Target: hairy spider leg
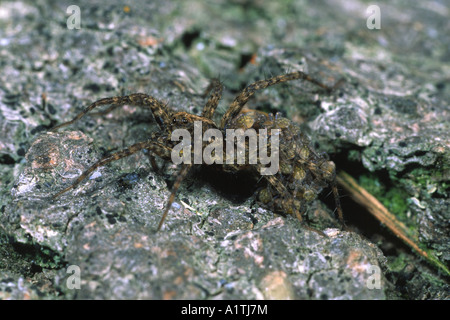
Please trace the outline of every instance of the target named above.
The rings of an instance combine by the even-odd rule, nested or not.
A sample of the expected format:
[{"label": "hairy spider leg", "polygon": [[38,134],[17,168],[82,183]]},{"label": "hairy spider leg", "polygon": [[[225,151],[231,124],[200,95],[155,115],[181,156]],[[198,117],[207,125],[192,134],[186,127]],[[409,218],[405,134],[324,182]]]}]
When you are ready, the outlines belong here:
[{"label": "hairy spider leg", "polygon": [[251,84],[244,89],[234,100],[227,111],[224,115],[221,121],[221,128],[225,128],[230,122],[235,117],[240,113],[243,107],[248,101],[253,94],[258,90],[264,89],[275,84],[293,80],[300,79],[308,81],[330,92],[333,89],[326,85],[316,80],[310,76],[300,71],[296,72],[290,73],[283,75],[272,77],[268,79],[257,81]]},{"label": "hairy spider leg", "polygon": [[85,171],[68,187],[59,192],[52,197],[54,200],[69,190],[74,189],[86,178],[94,171],[99,167],[106,165],[106,164],[129,156],[143,149],[147,149],[161,157],[166,159],[170,159],[171,149],[164,146],[164,145],[148,140],[148,141],[136,143],[125,149],[114,153],[103,158],[94,164]]},{"label": "hairy spider leg", "polygon": [[[279,179],[278,179],[274,176],[266,176],[266,178],[271,185],[275,187],[275,188],[279,193],[281,195],[289,195],[289,193],[286,188]],[[301,222],[303,226],[307,228],[308,230],[313,231],[323,236],[327,236],[321,231],[316,229],[309,226],[305,223],[304,222],[301,212],[296,208],[295,207],[294,203],[292,203],[292,208],[295,215],[297,219]]]},{"label": "hairy spider leg", "polygon": [[[317,229],[310,226],[306,223],[305,224],[304,220],[300,220],[301,223],[303,227],[307,229],[308,230],[315,232],[321,236],[328,238],[328,236],[322,231]],[[296,215],[297,213],[299,211],[296,211]],[[299,213],[298,214],[301,216]]]},{"label": "hairy spider leg", "polygon": [[[263,177],[273,186],[280,195],[284,195],[289,194],[288,190],[287,190],[285,185],[278,179],[274,176],[272,175],[268,175]],[[262,166],[261,167],[262,169]]]},{"label": "hairy spider leg", "polygon": [[[300,210],[296,208],[294,203],[292,200],[291,208],[293,212],[293,213],[297,219],[305,229],[312,231],[322,236],[327,237],[328,237],[325,233],[308,225],[303,218],[302,215],[302,213],[306,212],[304,210],[300,211]],[[277,202],[278,198],[274,201]],[[269,183],[271,183],[275,180],[273,180]],[[279,180],[275,178],[273,178],[276,180]],[[290,199],[293,200],[293,198]]]},{"label": "hairy spider leg", "polygon": [[340,202],[340,197],[338,191],[336,180],[334,179],[331,185],[331,187],[334,197],[336,208],[338,215],[338,217],[344,229],[348,228],[347,227],[344,220],[343,215],[343,211]]},{"label": "hairy spider leg", "polygon": [[84,116],[90,111],[99,106],[112,104],[118,106],[126,105],[130,105],[148,107],[152,110],[154,117],[161,129],[166,131],[170,124],[170,116],[166,109],[164,105],[156,99],[146,94],[140,93],[135,93],[130,95],[112,97],[101,99],[93,103],[86,108],[70,121],[66,122],[54,127],[49,131],[55,131],[61,128],[69,125],[74,123],[80,119]]},{"label": "hairy spider leg", "polygon": [[221,83],[219,79],[217,78],[213,78],[212,80],[211,78],[208,85],[202,94],[202,97],[205,98],[208,96],[212,89],[216,87],[218,82],[219,84]]},{"label": "hairy spider leg", "polygon": [[208,95],[213,89],[213,91],[208,100],[203,110],[202,115],[204,117],[210,119],[213,117],[216,109],[222,96],[223,86],[221,82],[217,79],[213,79],[208,87],[205,92],[205,96]]},{"label": "hairy spider leg", "polygon": [[120,107],[120,105],[112,104],[110,107],[102,111],[95,112],[91,112],[90,115],[93,116],[100,116],[105,115],[109,113],[119,107]]},{"label": "hairy spider leg", "polygon": [[181,183],[187,175],[192,166],[192,164],[184,164],[179,172],[176,180],[174,183],[171,194],[170,193],[169,199],[162,217],[158,225],[157,231],[159,231],[160,230],[167,215],[175,199],[176,194],[181,184]]},{"label": "hairy spider leg", "polygon": [[[340,197],[339,194],[335,175],[337,174],[334,171],[332,179],[329,179],[330,187],[332,191],[333,194],[336,207],[336,212],[337,210],[339,220],[342,225],[344,229],[347,228],[343,217],[343,212],[340,201]],[[298,162],[301,163],[309,168],[311,172],[319,172],[323,175],[323,171],[316,165],[312,163],[308,163],[299,159]]]}]

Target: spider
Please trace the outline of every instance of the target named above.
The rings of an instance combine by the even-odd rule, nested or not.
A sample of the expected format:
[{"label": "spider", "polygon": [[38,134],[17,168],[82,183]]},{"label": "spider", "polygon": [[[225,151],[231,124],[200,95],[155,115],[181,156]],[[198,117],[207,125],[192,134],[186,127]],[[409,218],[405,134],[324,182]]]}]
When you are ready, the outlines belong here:
[{"label": "spider", "polygon": [[[308,139],[294,123],[278,114],[274,116],[260,111],[252,110],[243,111],[243,107],[256,91],[260,90],[279,83],[300,79],[305,80],[329,92],[333,89],[316,80],[301,71],[297,71],[254,82],[248,86],[237,95],[223,116],[219,125],[212,120],[222,95],[223,87],[222,83],[217,79],[212,80],[204,94],[209,97],[200,116],[184,112],[176,112],[168,109],[166,105],[149,95],[142,93],[134,93],[129,95],[104,98],[94,102],[86,108],[70,121],[60,124],[50,130],[55,131],[76,122],[92,110],[102,105],[111,105],[102,114],[106,113],[119,106],[130,105],[142,107],[150,109],[160,130],[153,133],[147,141],[135,143],[127,148],[104,157],[87,169],[69,186],[54,195],[53,199],[57,198],[68,191],[75,188],[98,168],[112,162],[131,155],[143,149],[147,149],[151,155],[150,161],[154,169],[158,169],[153,154],[165,160],[170,161],[175,142],[171,140],[172,132],[176,129],[185,129],[192,134],[194,130],[194,123],[198,121],[202,124],[203,133],[209,129],[217,129],[224,133],[226,129],[279,129],[279,169],[276,174],[261,176],[257,170],[262,168],[262,164],[222,164],[221,168],[226,171],[235,172],[246,170],[251,172],[267,182],[265,187],[259,189],[257,199],[262,205],[276,212],[284,214],[293,214],[302,222],[302,216],[306,211],[307,203],[313,200],[324,187],[330,186],[334,195],[339,219],[343,225],[343,216],[336,183],[335,165],[324,156],[317,153],[311,146]],[[177,191],[193,165],[183,163],[175,181],[165,209],[158,226],[156,230],[160,230],[175,198]],[[244,151],[249,155],[248,147]]]}]

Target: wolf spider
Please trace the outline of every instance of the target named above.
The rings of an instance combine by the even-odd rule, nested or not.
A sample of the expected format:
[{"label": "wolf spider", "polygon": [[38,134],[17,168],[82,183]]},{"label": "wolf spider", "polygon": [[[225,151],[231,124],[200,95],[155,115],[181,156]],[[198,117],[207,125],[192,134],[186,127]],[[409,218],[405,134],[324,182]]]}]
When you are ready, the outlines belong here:
[{"label": "wolf spider", "polygon": [[[153,169],[158,168],[152,155],[156,155],[167,161],[171,161],[171,152],[175,144],[171,139],[172,132],[176,129],[187,129],[192,135],[194,121],[201,121],[203,133],[209,128],[218,129],[225,133],[226,129],[235,128],[252,129],[280,129],[279,152],[279,171],[274,175],[261,176],[267,181],[267,186],[259,190],[257,199],[264,206],[276,212],[295,215],[302,222],[302,216],[306,211],[306,205],[318,195],[324,187],[330,186],[334,195],[339,218],[343,225],[343,217],[336,183],[335,166],[333,162],[329,161],[322,155],[317,154],[310,145],[308,138],[301,133],[299,128],[289,120],[278,115],[274,116],[257,110],[243,111],[243,107],[256,91],[260,90],[279,83],[300,79],[308,81],[324,89],[329,93],[332,89],[300,71],[298,71],[254,82],[239,93],[223,116],[220,125],[216,124],[212,119],[222,95],[223,87],[219,80],[213,80],[205,92],[205,96],[209,96],[201,116],[196,115],[185,112],[175,112],[153,97],[146,94],[140,93],[101,99],[91,104],[70,121],[63,123],[50,130],[55,131],[77,121],[93,109],[105,105],[111,106],[102,113],[108,112],[119,106],[130,105],[148,108],[151,110],[160,130],[152,134],[149,140],[134,144],[123,150],[111,154],[101,159],[86,170],[69,186],[53,196],[53,199],[76,187],[93,172],[98,168],[109,163],[131,155],[143,149],[147,149],[151,155],[150,158]],[[191,168],[193,164],[182,164],[157,230],[160,230],[171,206],[174,201],[179,186]],[[224,160],[221,168],[227,171],[236,172],[242,170],[248,170],[257,175],[262,165],[248,165],[226,164]]]}]

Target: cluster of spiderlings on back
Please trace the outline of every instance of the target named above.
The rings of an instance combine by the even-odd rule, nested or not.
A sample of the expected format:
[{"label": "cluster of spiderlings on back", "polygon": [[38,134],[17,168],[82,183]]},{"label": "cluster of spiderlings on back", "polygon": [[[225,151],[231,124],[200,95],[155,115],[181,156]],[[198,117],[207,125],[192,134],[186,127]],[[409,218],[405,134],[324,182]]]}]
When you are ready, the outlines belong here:
[{"label": "cluster of spiderlings on back", "polygon": [[307,204],[316,198],[322,190],[335,181],[335,164],[327,159],[326,155],[315,152],[307,136],[302,133],[298,125],[278,114],[274,116],[259,111],[252,110],[239,114],[230,125],[234,128],[251,129],[268,129],[269,135],[272,129],[279,129],[279,170],[274,176],[265,176],[268,183],[258,191],[257,200],[265,207],[275,212],[294,215],[301,219],[307,208]]}]

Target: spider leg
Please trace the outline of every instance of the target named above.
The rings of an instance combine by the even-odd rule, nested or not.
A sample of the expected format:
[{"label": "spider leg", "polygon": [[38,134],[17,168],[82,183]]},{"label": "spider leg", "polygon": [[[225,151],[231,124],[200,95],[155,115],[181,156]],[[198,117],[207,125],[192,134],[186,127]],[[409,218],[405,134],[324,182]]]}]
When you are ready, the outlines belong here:
[{"label": "spider leg", "polygon": [[150,141],[146,141],[137,143],[123,150],[114,153],[110,155],[103,158],[94,164],[85,171],[68,187],[59,192],[52,197],[53,200],[57,198],[69,190],[74,189],[85,179],[94,171],[99,167],[103,166],[106,164],[120,159],[131,155],[143,149],[147,149],[152,152],[164,158],[170,158],[171,150],[163,145]]},{"label": "spider leg", "polygon": [[[51,129],[51,131],[55,131],[61,128],[72,124],[80,119],[84,116],[90,111],[97,107],[104,105],[110,105],[108,104],[119,106],[125,105],[129,105],[149,107],[152,111],[155,119],[162,130],[166,130],[170,124],[170,117],[166,107],[160,102],[156,99],[146,94],[140,93],[136,93],[129,95],[112,97],[101,99],[93,103],[86,108],[70,121],[63,123]],[[111,107],[106,111],[110,111],[116,107]]]},{"label": "spider leg", "polygon": [[155,158],[152,154],[148,154],[148,157],[151,165],[154,171],[155,172],[159,172],[160,168],[159,168]]},{"label": "spider leg", "polygon": [[222,96],[223,86],[221,82],[217,79],[213,79],[208,87],[205,92],[205,96],[209,94],[212,89],[213,91],[206,104],[203,110],[202,116],[211,120]]},{"label": "spider leg", "polygon": [[[291,198],[292,196],[280,180],[274,176],[265,176],[266,180],[270,183],[270,185],[274,187],[281,197],[278,201],[286,201],[285,198],[286,197],[290,198],[290,200],[295,200]],[[303,227],[318,234],[322,236],[327,237],[325,233],[319,230],[309,226],[304,220],[302,216],[302,212],[304,212],[303,205],[300,209],[295,206],[294,202],[288,201],[292,203],[291,204],[292,211],[296,218],[299,220]],[[339,205],[338,210],[339,216],[343,215]],[[280,207],[284,207],[282,203],[280,203]],[[337,188],[336,191],[337,193]]]},{"label": "spider leg", "polygon": [[344,220],[342,208],[340,203],[340,199],[339,195],[336,181],[333,181],[331,185],[331,188],[334,196],[336,208],[338,215],[338,217],[344,229],[348,228],[347,227]]},{"label": "spider leg", "polygon": [[266,179],[269,183],[269,184],[273,186],[280,195],[283,195],[288,194],[288,191],[286,187],[279,179],[272,175],[268,175],[264,177],[266,178]]},{"label": "spider leg", "polygon": [[320,230],[319,230],[308,225],[303,218],[302,213],[303,215],[306,211],[304,207],[303,207],[299,209],[292,205],[296,218],[300,221],[301,225],[306,229],[310,231],[312,231],[324,237],[328,237],[325,233]]},{"label": "spider leg", "polygon": [[[347,228],[343,216],[343,211],[341,206],[339,193],[338,191],[335,173],[334,171],[333,174],[332,178],[327,181],[329,181],[329,185],[332,191],[334,198],[339,220],[345,230]],[[313,163],[307,163],[303,161],[298,160],[299,163],[302,163],[308,167],[312,173],[316,175],[318,178],[323,177],[324,173],[320,168],[320,167]],[[325,174],[329,174],[327,173],[325,172]]]},{"label": "spider leg", "polygon": [[202,94],[202,97],[205,98],[210,94],[211,90],[217,86],[217,83],[221,83],[220,82],[219,78],[214,78],[212,79],[211,79],[207,87]]},{"label": "spider leg", "polygon": [[311,231],[315,232],[321,236],[328,238],[328,237],[325,233],[320,230],[314,228],[303,222],[305,221],[301,220],[300,221],[303,227],[310,231]]},{"label": "spider leg", "polygon": [[290,73],[273,77],[263,80],[257,81],[247,87],[235,98],[230,107],[224,115],[221,121],[221,128],[225,128],[232,119],[240,113],[243,107],[254,93],[259,90],[264,89],[275,84],[293,80],[300,79],[308,81],[330,92],[332,88],[331,88],[320,82],[316,80],[310,76],[300,71]]},{"label": "spider leg", "polygon": [[173,186],[166,208],[160,221],[158,225],[157,231],[159,231],[160,230],[167,215],[175,199],[176,194],[181,184],[181,183],[189,172],[192,166],[192,164],[184,164],[181,169]]},{"label": "spider leg", "polygon": [[93,112],[89,115],[94,116],[102,116],[107,114],[119,107],[121,105],[118,105],[112,104],[110,107],[102,111],[97,112]]}]

